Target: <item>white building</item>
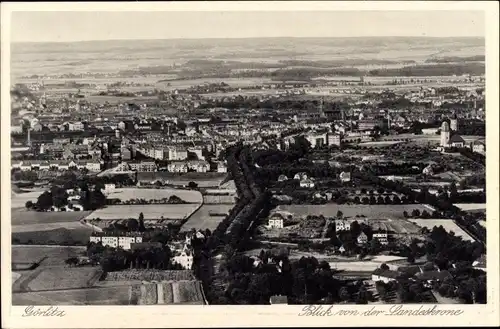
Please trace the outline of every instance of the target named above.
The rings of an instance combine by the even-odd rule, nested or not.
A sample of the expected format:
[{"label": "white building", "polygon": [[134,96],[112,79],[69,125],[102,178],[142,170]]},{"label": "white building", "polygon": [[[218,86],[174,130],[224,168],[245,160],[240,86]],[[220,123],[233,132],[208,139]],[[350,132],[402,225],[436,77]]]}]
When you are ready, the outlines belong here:
[{"label": "white building", "polygon": [[130,233],[132,234],[118,235],[111,235],[93,234],[90,238],[90,242],[98,243],[101,242],[103,246],[108,246],[114,248],[122,247],[125,250],[131,250],[131,244],[136,243],[142,243],[143,239],[141,235],[137,233]]},{"label": "white building", "polygon": [[329,133],[327,134],[328,146],[340,146],[341,144],[341,136],[338,134],[333,133]]},{"label": "white building", "polygon": [[350,223],[346,221],[342,220],[335,220],[336,231],[338,232],[341,231],[345,231],[350,230]]},{"label": "white building", "polygon": [[268,220],[267,228],[278,228],[280,229],[284,227],[284,222],[283,218],[276,218],[276,217]]},{"label": "white building", "polygon": [[387,233],[374,233],[373,235],[373,239],[375,239],[379,241],[382,245],[388,244],[388,237]]},{"label": "white building", "polygon": [[174,256],[172,259],[174,262],[180,264],[184,269],[189,270],[192,268],[193,262],[193,255],[191,251],[185,246],[179,255]]},{"label": "white building", "polygon": [[315,184],[313,180],[308,178],[307,178],[300,181],[300,187],[305,188],[314,188]]},{"label": "white building", "polygon": [[110,193],[114,192],[116,187],[115,184],[104,184],[104,188],[103,193],[109,194]]}]

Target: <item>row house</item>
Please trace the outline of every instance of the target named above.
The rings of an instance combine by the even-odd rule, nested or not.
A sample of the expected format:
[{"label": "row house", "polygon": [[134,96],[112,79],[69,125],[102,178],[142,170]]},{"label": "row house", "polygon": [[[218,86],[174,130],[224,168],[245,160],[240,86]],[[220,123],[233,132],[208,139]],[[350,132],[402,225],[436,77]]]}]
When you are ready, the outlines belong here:
[{"label": "row house", "polygon": [[156,171],[157,167],[155,162],[153,161],[130,161],[132,162],[128,162],[130,169],[135,171],[142,172],[152,172]]},{"label": "row house", "polygon": [[31,170],[67,170],[71,168],[83,169],[87,167],[89,162],[85,161],[77,160],[74,161],[58,160],[42,161],[30,160],[26,160],[22,161],[11,162],[11,169],[19,169],[24,171]]},{"label": "row house", "polygon": [[195,160],[191,161],[184,161],[172,162],[168,164],[167,168],[169,172],[184,173],[188,172],[189,171],[202,172],[206,172],[210,171],[210,164],[206,161]]}]

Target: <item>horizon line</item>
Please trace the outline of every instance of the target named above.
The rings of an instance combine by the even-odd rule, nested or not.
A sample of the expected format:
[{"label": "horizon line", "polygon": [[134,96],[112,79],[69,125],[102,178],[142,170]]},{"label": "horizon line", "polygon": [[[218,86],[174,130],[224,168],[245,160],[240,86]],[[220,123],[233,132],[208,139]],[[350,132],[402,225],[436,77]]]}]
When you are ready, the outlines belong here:
[{"label": "horizon line", "polygon": [[244,39],[314,39],[348,39],[371,38],[416,38],[439,39],[449,38],[454,39],[462,38],[473,39],[485,39],[485,36],[442,36],[402,35],[382,36],[377,36],[323,36],[319,37],[311,36],[282,36],[242,37],[202,37],[198,38],[194,37],[178,38],[150,38],[128,39],[125,38],[121,39],[92,39],[88,40],[54,41],[11,41],[10,44],[31,44],[54,43],[74,43],[97,42],[129,41],[155,41],[178,40],[222,40],[229,39],[233,40]]}]

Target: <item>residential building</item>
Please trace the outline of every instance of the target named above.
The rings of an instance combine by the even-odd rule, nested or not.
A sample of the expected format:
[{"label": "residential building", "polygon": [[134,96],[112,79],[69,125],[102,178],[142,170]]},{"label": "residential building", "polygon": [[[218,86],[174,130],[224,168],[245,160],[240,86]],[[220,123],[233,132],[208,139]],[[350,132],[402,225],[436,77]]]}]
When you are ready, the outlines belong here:
[{"label": "residential building", "polygon": [[305,188],[314,188],[315,184],[313,180],[308,178],[304,179],[303,178],[300,182],[300,187]]},{"label": "residential building", "polygon": [[344,220],[335,220],[335,224],[336,230],[337,232],[341,231],[345,231],[350,230],[350,223]]},{"label": "residential building", "polygon": [[267,227],[270,228],[278,228],[280,229],[284,227],[284,222],[283,218],[275,217],[268,219],[268,222]]},{"label": "residential building", "polygon": [[341,181],[341,182],[345,183],[346,182],[350,182],[351,180],[351,172],[341,172],[339,176],[339,177]]},{"label": "residential building", "polygon": [[217,163],[217,172],[220,173],[227,173],[227,166],[224,161],[223,163],[222,161]]},{"label": "residential building", "polygon": [[373,234],[372,238],[377,240],[383,245],[389,244],[388,243],[388,234],[383,232],[379,232],[377,233],[373,233]]},{"label": "residential building", "polygon": [[363,232],[362,232],[358,235],[357,239],[357,243],[360,244],[366,244],[364,243],[368,242],[368,238],[366,234]]},{"label": "residential building", "polygon": [[176,263],[180,264],[183,268],[187,270],[191,270],[193,263],[193,255],[192,251],[185,247],[181,252],[180,254],[173,257],[172,260]]},{"label": "residential building", "polygon": [[98,232],[100,233],[93,233],[90,237],[90,242],[98,243],[101,242],[103,246],[108,246],[114,248],[118,248],[120,247],[126,250],[130,250],[132,244],[137,243],[143,243],[143,238],[141,234],[137,232],[125,233],[119,233],[115,234],[111,233],[104,233]]},{"label": "residential building", "polygon": [[340,134],[330,133],[328,133],[327,136],[328,142],[328,146],[340,146],[341,144],[341,138]]}]

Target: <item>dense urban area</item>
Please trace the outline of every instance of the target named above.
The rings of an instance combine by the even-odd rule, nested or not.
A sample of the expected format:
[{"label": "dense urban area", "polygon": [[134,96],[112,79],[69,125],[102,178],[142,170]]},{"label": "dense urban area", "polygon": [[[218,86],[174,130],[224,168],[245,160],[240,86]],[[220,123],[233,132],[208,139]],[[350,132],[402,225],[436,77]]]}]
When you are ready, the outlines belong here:
[{"label": "dense urban area", "polygon": [[[50,66],[34,67],[27,73],[20,69],[35,50],[13,50],[20,63],[13,63],[14,76],[11,91],[11,163],[12,283],[14,305],[276,304],[390,304],[399,303],[486,304],[486,166],[484,56],[474,53],[466,55],[429,55],[384,59],[346,55],[335,58],[311,59],[267,44],[244,56],[244,50],[232,51],[233,57],[223,57],[233,43],[211,55],[206,45],[186,47],[184,59],[161,65],[111,68],[90,62],[57,59],[63,68],[51,72]],[[397,41],[432,50],[440,46],[424,39]],[[479,47],[477,39],[453,41],[463,48]],[[193,57],[195,51],[208,51],[207,57]],[[373,40],[390,48],[393,41]],[[315,41],[325,48],[329,40]]]}]

